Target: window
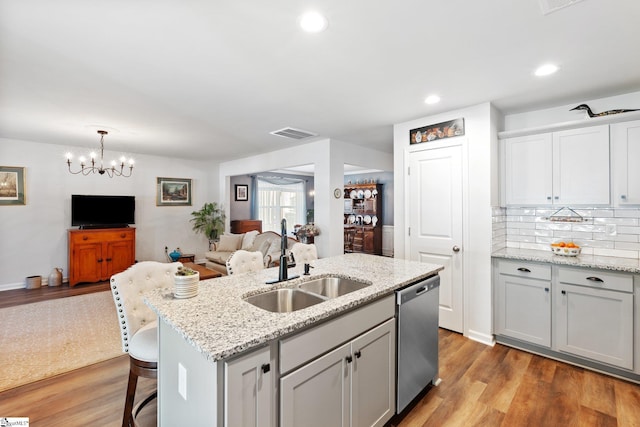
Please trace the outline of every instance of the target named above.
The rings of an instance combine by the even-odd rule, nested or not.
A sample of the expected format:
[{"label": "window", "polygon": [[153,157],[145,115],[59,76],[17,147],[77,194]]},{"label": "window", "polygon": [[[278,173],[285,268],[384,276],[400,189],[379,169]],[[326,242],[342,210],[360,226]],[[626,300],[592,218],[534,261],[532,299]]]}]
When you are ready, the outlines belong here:
[{"label": "window", "polygon": [[258,215],[262,222],[263,231],[273,231],[279,233],[281,232],[281,223],[282,217],[286,219],[288,228],[292,229],[295,224],[306,224],[306,208],[305,185],[304,181],[285,178],[257,178],[258,198]]}]

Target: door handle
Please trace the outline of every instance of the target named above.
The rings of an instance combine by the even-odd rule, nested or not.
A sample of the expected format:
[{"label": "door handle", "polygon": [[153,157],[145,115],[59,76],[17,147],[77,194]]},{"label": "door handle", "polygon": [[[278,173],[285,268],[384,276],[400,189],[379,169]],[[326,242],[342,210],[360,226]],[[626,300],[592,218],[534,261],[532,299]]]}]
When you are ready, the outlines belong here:
[{"label": "door handle", "polygon": [[270,365],[268,362],[267,364],[263,364],[261,367],[262,372],[266,374],[267,373],[270,371]]},{"label": "door handle", "polygon": [[452,249],[454,251],[452,252],[458,253],[460,251],[460,247],[456,245],[454,245]]}]

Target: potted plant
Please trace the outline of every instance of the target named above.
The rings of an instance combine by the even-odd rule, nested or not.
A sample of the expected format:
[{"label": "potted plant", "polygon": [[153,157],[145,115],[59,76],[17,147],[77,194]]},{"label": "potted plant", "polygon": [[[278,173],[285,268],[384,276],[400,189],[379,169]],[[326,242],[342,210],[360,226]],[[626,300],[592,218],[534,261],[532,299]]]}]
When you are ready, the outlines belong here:
[{"label": "potted plant", "polygon": [[199,272],[186,267],[179,267],[174,275],[174,296],[177,298],[189,298],[194,296],[198,293]]},{"label": "potted plant", "polygon": [[219,206],[214,202],[209,203],[205,203],[201,209],[191,213],[192,217],[190,221],[193,225],[192,229],[198,233],[202,233],[208,238],[210,242],[214,241],[224,230],[226,216],[221,206]]}]

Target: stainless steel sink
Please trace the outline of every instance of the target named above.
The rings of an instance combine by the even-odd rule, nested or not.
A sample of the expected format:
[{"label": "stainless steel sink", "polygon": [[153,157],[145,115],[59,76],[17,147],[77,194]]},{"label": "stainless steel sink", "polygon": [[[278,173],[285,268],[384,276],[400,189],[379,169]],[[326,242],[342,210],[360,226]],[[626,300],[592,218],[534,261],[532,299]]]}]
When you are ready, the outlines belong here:
[{"label": "stainless steel sink", "polygon": [[245,298],[245,301],[255,306],[265,310],[277,313],[286,313],[295,311],[309,307],[324,301],[327,299],[298,289],[277,289],[275,290],[251,296]]},{"label": "stainless steel sink", "polygon": [[303,290],[329,298],[334,298],[362,289],[370,285],[366,283],[345,278],[337,277],[325,277],[300,284],[298,287]]}]

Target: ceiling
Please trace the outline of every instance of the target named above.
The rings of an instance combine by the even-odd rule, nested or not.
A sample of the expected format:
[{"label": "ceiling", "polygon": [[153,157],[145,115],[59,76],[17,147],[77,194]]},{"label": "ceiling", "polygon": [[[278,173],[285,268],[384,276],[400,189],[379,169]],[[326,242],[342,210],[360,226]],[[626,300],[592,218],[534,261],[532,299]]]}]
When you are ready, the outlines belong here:
[{"label": "ceiling", "polygon": [[[104,142],[107,150],[224,161],[297,145],[314,139],[295,141],[268,133],[289,126],[319,134],[317,138],[332,138],[392,153],[392,124],[488,101],[507,114],[640,90],[640,2],[633,0],[584,0],[545,16],[538,0],[406,0],[402,1],[340,0],[205,0],[1,0],[0,5],[0,137],[85,147],[98,144],[97,128],[110,131]],[[328,30],[318,34],[303,33],[296,24],[300,14],[313,7],[328,17]],[[543,78],[533,76],[534,67],[552,61],[561,68],[556,74]],[[443,98],[437,105],[425,105],[424,98],[434,92]]]}]

